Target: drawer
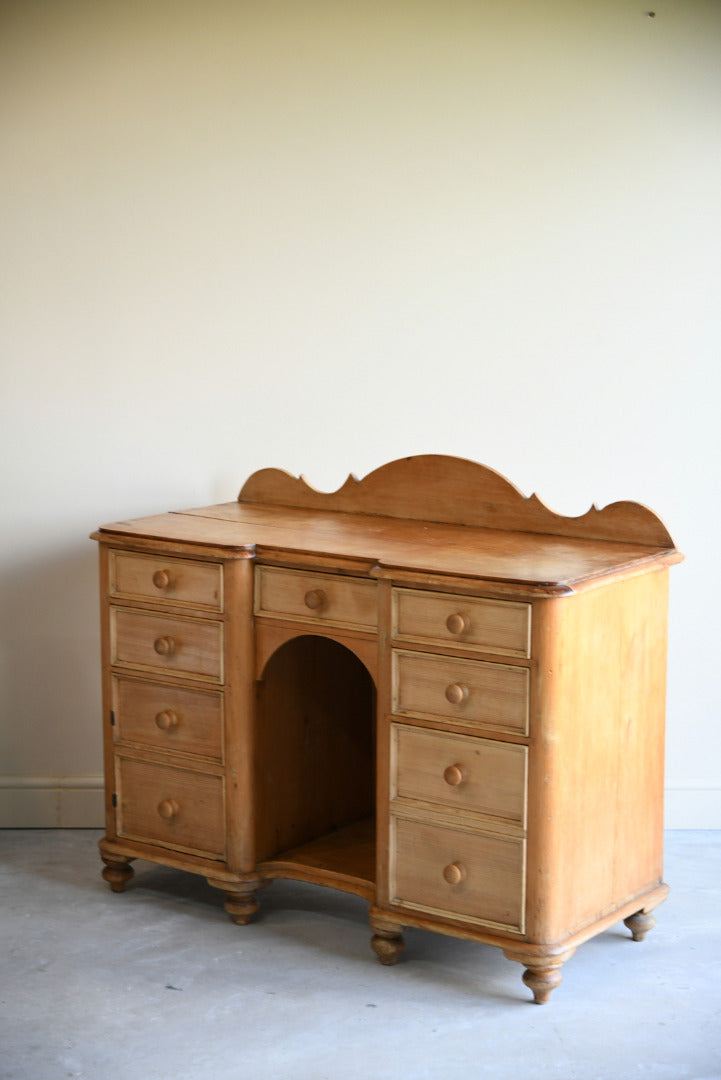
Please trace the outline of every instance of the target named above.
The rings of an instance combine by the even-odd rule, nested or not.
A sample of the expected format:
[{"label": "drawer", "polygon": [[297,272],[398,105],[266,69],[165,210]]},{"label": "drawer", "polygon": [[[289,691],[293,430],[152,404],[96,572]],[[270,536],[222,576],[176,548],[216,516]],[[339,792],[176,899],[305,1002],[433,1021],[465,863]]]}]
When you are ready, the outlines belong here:
[{"label": "drawer", "polygon": [[191,618],[167,616],[124,608],[111,608],[111,658],[113,664],[125,664],[150,670],[222,681],[222,623]]},{"label": "drawer", "polygon": [[222,758],[223,714],[223,699],[221,693],[206,692],[124,678],[113,678],[114,733],[116,741],[124,741],[159,750],[167,750],[204,757],[220,762]]},{"label": "drawer", "polygon": [[377,587],[376,582],[327,574],[317,574],[279,568],[258,567],[256,571],[255,594],[255,614],[317,624],[326,624],[344,628],[375,631],[377,626]]},{"label": "drawer", "polygon": [[467,726],[522,735],[528,734],[529,694],[529,673],[527,669],[508,665],[394,650],[392,654],[392,710],[398,715],[452,721]]},{"label": "drawer", "polygon": [[391,902],[428,913],[461,918],[479,923],[523,932],[525,900],[525,841],[519,838],[504,837],[398,819],[392,821],[391,846]]},{"label": "drawer", "polygon": [[202,608],[211,611],[221,611],[223,605],[222,586],[222,565],[172,557],[144,555],[111,550],[109,566],[110,581],[109,586],[111,597],[157,600],[170,605],[174,604]]},{"label": "drawer", "polygon": [[456,812],[465,810],[525,829],[526,821],[527,750],[525,746],[503,743],[485,739],[442,733],[395,724],[393,728],[392,768],[393,772],[393,798],[426,802]]},{"label": "drawer", "polygon": [[523,658],[530,657],[531,608],[529,604],[466,597],[404,589],[394,589],[392,595],[392,630],[394,639],[428,644],[461,646],[465,649],[483,651]]},{"label": "drawer", "polygon": [[118,831],[121,836],[152,842],[214,857],[221,857],[224,853],[224,805],[223,782],[222,777],[120,757],[117,761]]}]

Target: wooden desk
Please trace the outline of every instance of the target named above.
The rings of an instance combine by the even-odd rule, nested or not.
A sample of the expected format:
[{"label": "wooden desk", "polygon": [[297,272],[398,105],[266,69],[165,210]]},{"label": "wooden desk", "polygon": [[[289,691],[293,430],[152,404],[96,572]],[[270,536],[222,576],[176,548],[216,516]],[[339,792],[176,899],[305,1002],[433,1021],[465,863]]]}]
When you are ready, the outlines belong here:
[{"label": "wooden desk", "polygon": [[262,470],[247,480],[237,502],[107,525],[93,535],[100,545],[107,833],[100,846],[110,888],[123,891],[137,857],[201,874],[226,894],[226,911],[242,925],[258,910],[258,890],[276,877],[296,878],[356,893],[369,901],[373,948],[383,964],[393,964],[403,947],[402,928],[411,926],[492,944],[525,967],[524,980],[541,1004],[560,981],[559,969],[579,944],[623,918],[638,941],[655,922],[650,913],[669,891],[662,881],[663,750],[668,566],[682,559],[662,523],[645,507],[622,502],[571,520],[557,515],[484,466],[453,458],[423,456],[398,460],[327,495],[278,470]]}]

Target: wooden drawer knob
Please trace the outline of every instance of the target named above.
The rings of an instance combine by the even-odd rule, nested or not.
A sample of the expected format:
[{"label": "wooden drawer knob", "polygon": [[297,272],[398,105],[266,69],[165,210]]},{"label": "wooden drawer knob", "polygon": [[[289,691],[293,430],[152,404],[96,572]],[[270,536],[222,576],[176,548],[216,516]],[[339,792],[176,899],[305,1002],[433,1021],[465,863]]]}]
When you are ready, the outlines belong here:
[{"label": "wooden drawer knob", "polygon": [[153,586],[160,590],[168,589],[171,580],[169,572],[166,570],[156,570],[152,577]]},{"label": "wooden drawer knob", "polygon": [[304,600],[305,606],[311,610],[318,611],[326,605],[327,599],[325,592],[320,588],[309,590],[305,595]]},{"label": "wooden drawer knob", "polygon": [[160,712],[155,716],[155,725],[161,730],[168,731],[177,727],[179,723],[179,716],[173,711],[168,709]]},{"label": "wooden drawer knob", "polygon": [[445,867],[443,871],[443,876],[446,882],[451,885],[458,885],[466,878],[466,870],[464,865],[457,861]]},{"label": "wooden drawer knob", "polygon": [[449,632],[454,635],[459,635],[469,629],[469,622],[468,617],[460,613],[454,613],[449,615],[446,621],[446,626]]},{"label": "wooden drawer knob", "polygon": [[165,656],[172,656],[175,651],[175,640],[171,637],[167,636],[163,636],[156,639],[154,643],[154,649],[158,655]]},{"label": "wooden drawer knob", "polygon": [[170,798],[161,801],[158,806],[157,809],[159,816],[166,820],[171,820],[179,814],[180,809],[179,805],[175,799]]},{"label": "wooden drawer knob", "polygon": [[466,701],[469,696],[469,688],[463,684],[455,683],[446,687],[445,696],[448,702],[453,705],[459,705]]},{"label": "wooden drawer knob", "polygon": [[466,777],[465,771],[461,765],[456,764],[446,767],[442,777],[449,786],[458,786],[463,783]]}]

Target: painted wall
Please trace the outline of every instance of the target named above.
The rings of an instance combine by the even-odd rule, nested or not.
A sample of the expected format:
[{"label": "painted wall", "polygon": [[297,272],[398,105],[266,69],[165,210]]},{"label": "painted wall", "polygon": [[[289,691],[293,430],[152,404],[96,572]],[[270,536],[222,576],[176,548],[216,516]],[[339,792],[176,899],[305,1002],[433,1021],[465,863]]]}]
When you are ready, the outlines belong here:
[{"label": "painted wall", "polygon": [[99,522],[232,498],[254,468],[278,465],[329,489],[405,453],[450,453],[486,462],[564,514],[627,497],[648,503],[665,519],[688,560],[672,574],[668,744],[668,821],[673,827],[721,827],[719,624],[719,461],[721,210],[721,5],[714,0],[658,0],[653,18],[632,0],[416,0],[183,2],[178,0],[7,0],[0,9],[0,230],[0,433],[3,505],[0,544],[0,811],[3,824],[100,824],[101,763],[95,549],[86,536]]}]

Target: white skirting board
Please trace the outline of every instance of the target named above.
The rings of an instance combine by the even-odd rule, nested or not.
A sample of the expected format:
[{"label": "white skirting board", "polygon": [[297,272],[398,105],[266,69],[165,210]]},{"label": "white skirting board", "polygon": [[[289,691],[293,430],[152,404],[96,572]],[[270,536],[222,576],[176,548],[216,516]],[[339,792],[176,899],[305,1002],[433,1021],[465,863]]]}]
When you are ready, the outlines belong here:
[{"label": "white skirting board", "polygon": [[[0,828],[104,828],[103,776],[57,777],[0,776]],[[712,788],[704,781],[673,781],[666,787],[665,802],[665,827],[669,829],[721,829],[721,787]]]},{"label": "white skirting board", "polygon": [[98,775],[76,777],[0,776],[0,828],[103,828],[105,819],[104,808],[103,777]]},{"label": "white skirting board", "polygon": [[665,789],[665,828],[670,829],[686,830],[701,829],[715,830],[721,828],[721,787],[711,787],[707,781],[681,781],[669,780]]}]

